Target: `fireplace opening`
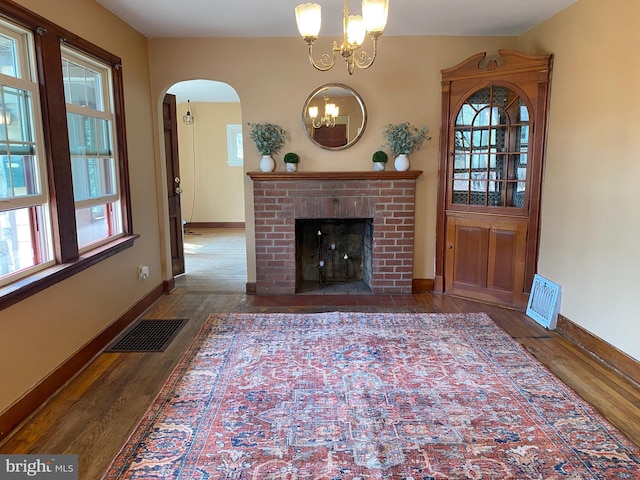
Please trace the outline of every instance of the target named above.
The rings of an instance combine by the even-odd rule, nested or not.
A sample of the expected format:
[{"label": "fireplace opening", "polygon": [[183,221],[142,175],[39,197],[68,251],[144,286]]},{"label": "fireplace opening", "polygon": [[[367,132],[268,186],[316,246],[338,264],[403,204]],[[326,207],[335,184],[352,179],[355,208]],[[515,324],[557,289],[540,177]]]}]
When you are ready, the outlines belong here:
[{"label": "fireplace opening", "polygon": [[296,271],[296,293],[322,292],[326,291],[364,293],[371,293],[373,256],[373,218],[350,218],[346,219],[295,219]]}]

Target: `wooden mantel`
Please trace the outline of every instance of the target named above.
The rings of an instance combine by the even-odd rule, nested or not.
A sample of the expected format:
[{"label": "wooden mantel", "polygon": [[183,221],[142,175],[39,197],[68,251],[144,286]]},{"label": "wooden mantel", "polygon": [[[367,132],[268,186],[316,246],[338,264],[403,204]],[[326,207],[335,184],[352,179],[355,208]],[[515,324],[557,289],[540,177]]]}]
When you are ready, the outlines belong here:
[{"label": "wooden mantel", "polygon": [[409,170],[405,171],[336,171],[332,172],[328,171],[279,172],[270,172],[252,171],[246,173],[253,181],[278,181],[323,180],[388,180],[417,179],[423,172],[420,170]]}]

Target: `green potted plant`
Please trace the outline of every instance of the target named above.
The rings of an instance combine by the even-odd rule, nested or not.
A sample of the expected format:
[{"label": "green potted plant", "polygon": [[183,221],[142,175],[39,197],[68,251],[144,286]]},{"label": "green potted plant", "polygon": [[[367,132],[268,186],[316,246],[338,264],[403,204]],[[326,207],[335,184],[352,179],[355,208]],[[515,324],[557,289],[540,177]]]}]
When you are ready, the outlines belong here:
[{"label": "green potted plant", "polygon": [[296,153],[292,152],[289,152],[284,155],[283,161],[285,162],[286,171],[290,172],[294,172],[297,171],[297,165],[299,161],[299,157]]},{"label": "green potted plant", "polygon": [[372,156],[372,160],[374,165],[374,171],[382,171],[385,169],[385,165],[388,159],[387,153],[381,149],[375,151]]},{"label": "green potted plant", "polygon": [[272,172],[275,168],[275,163],[272,157],[275,154],[282,148],[287,139],[285,130],[276,124],[266,123],[248,123],[250,130],[250,137],[254,142],[258,151],[262,156],[260,164],[260,170],[264,172]]},{"label": "green potted plant", "polygon": [[396,169],[401,171],[409,169],[409,162],[407,155],[420,148],[425,138],[430,139],[426,136],[428,129],[424,126],[420,129],[412,125],[408,122],[398,124],[389,124],[385,126],[383,134],[386,140],[386,145],[390,152],[395,156],[394,165]]}]

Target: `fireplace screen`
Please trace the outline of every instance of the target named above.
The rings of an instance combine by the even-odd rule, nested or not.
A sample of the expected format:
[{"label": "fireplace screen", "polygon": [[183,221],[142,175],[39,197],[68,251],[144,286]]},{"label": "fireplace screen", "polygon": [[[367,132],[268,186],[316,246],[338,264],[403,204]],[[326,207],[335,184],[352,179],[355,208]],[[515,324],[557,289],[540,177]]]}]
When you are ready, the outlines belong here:
[{"label": "fireplace screen", "polygon": [[296,219],[296,293],[328,289],[360,290],[371,291],[372,269],[373,219]]}]

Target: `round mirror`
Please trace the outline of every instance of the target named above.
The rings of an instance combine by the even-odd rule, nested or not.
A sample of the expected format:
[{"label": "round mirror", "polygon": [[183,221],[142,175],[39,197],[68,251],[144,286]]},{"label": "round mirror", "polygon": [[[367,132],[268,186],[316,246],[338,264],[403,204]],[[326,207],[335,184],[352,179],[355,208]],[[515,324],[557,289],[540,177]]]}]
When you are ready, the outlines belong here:
[{"label": "round mirror", "polygon": [[316,145],[329,150],[338,150],[346,148],[354,144],[363,134],[366,123],[366,111],[364,103],[359,95],[353,89],[341,84],[334,83],[321,86],[310,95],[305,102],[302,114],[303,127],[307,135]]}]

